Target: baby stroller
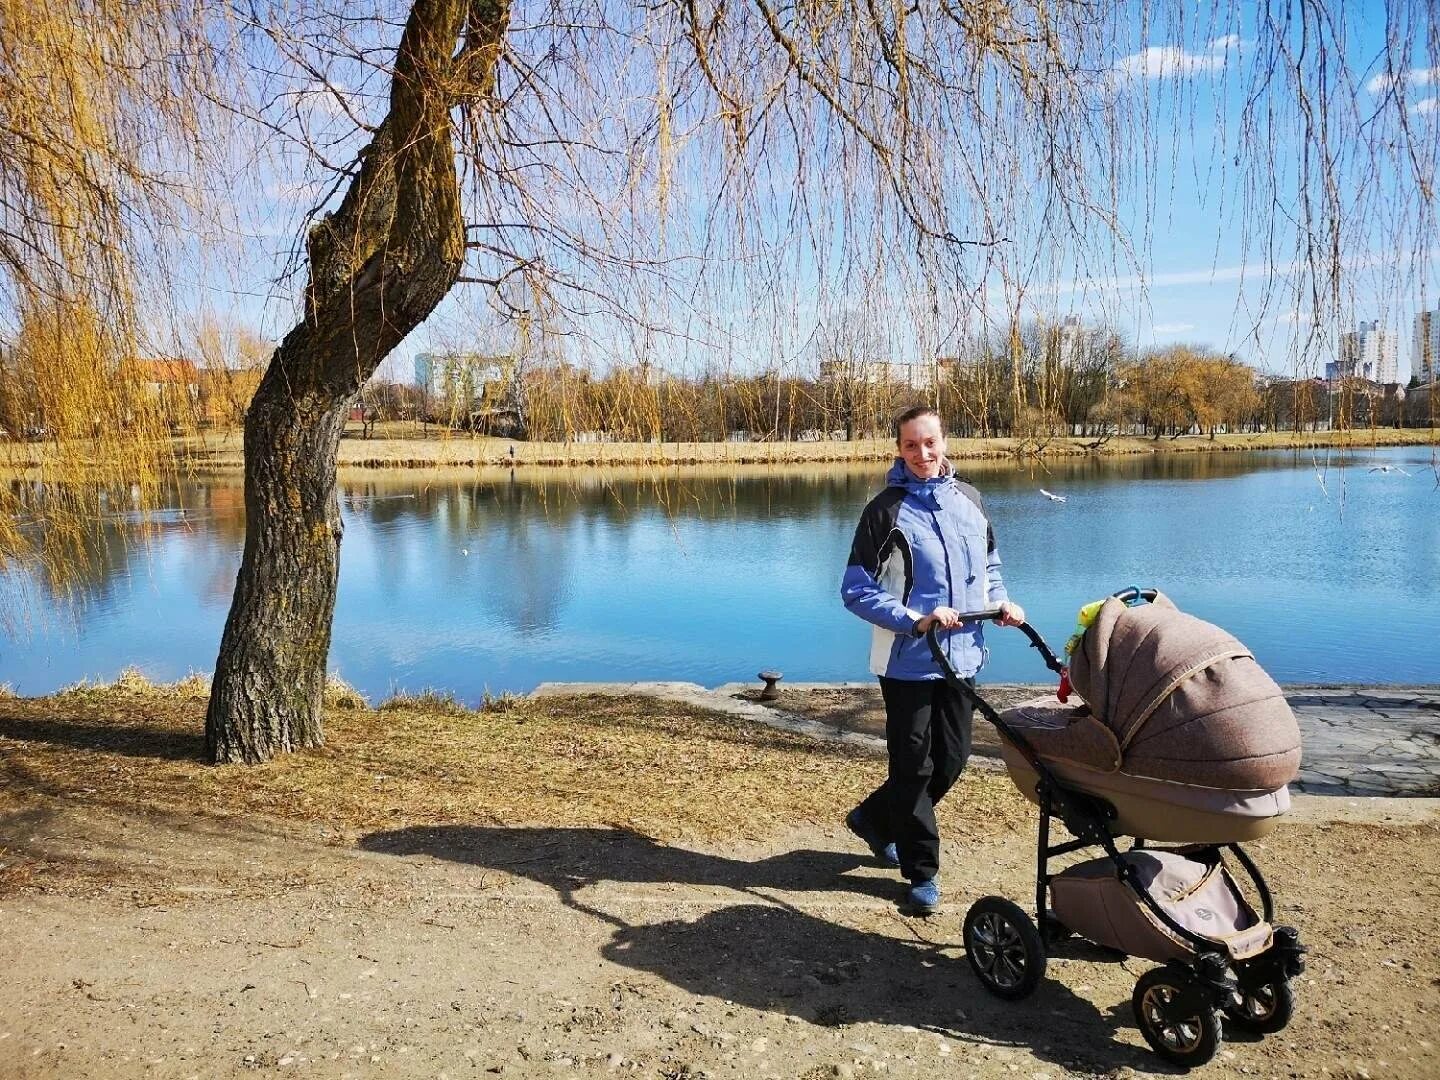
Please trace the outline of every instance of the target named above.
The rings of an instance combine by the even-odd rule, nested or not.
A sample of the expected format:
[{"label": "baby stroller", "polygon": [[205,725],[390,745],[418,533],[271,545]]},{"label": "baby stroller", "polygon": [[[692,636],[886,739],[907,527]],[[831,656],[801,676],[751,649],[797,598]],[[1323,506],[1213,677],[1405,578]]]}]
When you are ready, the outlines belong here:
[{"label": "baby stroller", "polygon": [[[1164,1059],[1187,1068],[1203,1064],[1218,1052],[1224,1022],[1259,1034],[1279,1031],[1289,1022],[1295,1003],[1291,981],[1305,969],[1297,930],[1273,924],[1273,900],[1263,877],[1239,842],[1265,836],[1289,806],[1287,784],[1297,776],[1300,753],[1298,726],[1279,688],[1238,641],[1218,628],[1181,612],[1163,594],[1131,587],[1083,611],[1088,626],[1072,640],[1068,670],[1029,623],[1019,626],[1061,681],[1058,693],[998,712],[954,674],[932,629],[927,637],[947,682],[997,728],[1009,776],[1040,811],[1037,846],[1036,921],[1009,899],[987,896],[970,907],[962,930],[969,963],[987,990],[1004,999],[1021,999],[1034,991],[1046,971],[1046,949],[1074,933],[1105,947],[1162,964],[1140,976],[1132,996],[1135,1018],[1146,1041]],[[1226,852],[1245,870],[1260,901],[1258,915],[1231,875]],[[1050,860],[1093,846],[1105,854],[1050,874]],[[1051,818],[1058,818],[1073,839],[1051,844]],[[961,615],[966,621],[998,619],[996,610]],[[1132,838],[1126,851],[1116,845],[1121,837]],[[1067,703],[1073,687],[1083,702]]]}]

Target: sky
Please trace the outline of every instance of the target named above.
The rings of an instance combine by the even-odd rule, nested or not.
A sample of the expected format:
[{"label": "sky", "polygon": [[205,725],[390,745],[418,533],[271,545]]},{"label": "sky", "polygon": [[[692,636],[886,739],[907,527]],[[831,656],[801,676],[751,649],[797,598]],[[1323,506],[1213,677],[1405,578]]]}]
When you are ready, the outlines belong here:
[{"label": "sky", "polygon": [[[1338,203],[1365,225],[1340,237],[1342,292],[1333,304],[1308,297],[1292,188],[1301,156],[1282,125],[1271,144],[1279,177],[1277,205],[1244,211],[1244,201],[1255,196],[1253,176],[1232,166],[1255,119],[1245,106],[1255,84],[1237,75],[1253,58],[1256,8],[1243,3],[1216,22],[1168,27],[1160,18],[1133,28],[1133,51],[1112,53],[1095,92],[1148,102],[1153,127],[1149,194],[1131,190],[1118,199],[1119,224],[1135,241],[1134,252],[1087,272],[1072,252],[1015,250],[1046,231],[1032,218],[1003,257],[1028,268],[1023,299],[996,273],[985,275],[974,262],[962,290],[916,290],[914,279],[903,276],[847,297],[851,277],[820,282],[827,272],[816,260],[797,255],[783,304],[762,315],[746,287],[702,287],[680,273],[694,309],[680,315],[682,335],[661,335],[666,344],[606,317],[568,321],[581,344],[609,363],[650,348],[663,366],[684,368],[685,360],[720,355],[739,367],[801,366],[814,361],[814,325],[847,306],[890,305],[885,322],[904,325],[924,309],[964,313],[939,319],[951,328],[1003,323],[1013,311],[1025,318],[1079,315],[1085,322],[1109,324],[1143,348],[1186,342],[1233,353],[1267,371],[1316,374],[1333,355],[1335,332],[1374,318],[1399,337],[1401,377],[1408,376],[1413,320],[1424,296],[1431,308],[1440,303],[1440,248],[1433,226],[1393,216],[1386,204],[1416,205],[1411,176],[1346,160],[1353,147],[1336,140]],[[236,259],[196,262],[183,310],[204,310],[278,340],[295,320],[297,279],[280,279],[305,212],[323,188],[291,157],[271,146],[247,187],[236,189]],[[1318,103],[1340,131],[1395,132],[1402,123],[1421,147],[1422,167],[1434,170],[1440,138],[1440,67],[1419,49],[1403,50],[1394,39],[1394,6],[1368,2],[1339,5],[1345,63],[1358,92],[1352,98]],[[462,286],[386,360],[380,376],[409,381],[415,353],[482,343],[502,349],[509,333],[491,314],[480,286]],[[698,222],[709,197],[706,162],[687,169],[681,160],[668,198],[677,237]],[[304,98],[315,124],[345,127],[344,106],[318,88]],[[952,350],[943,330],[897,334],[897,354]],[[379,101],[355,86],[347,106],[363,113]],[[654,319],[675,325],[677,308],[659,298]],[[784,176],[772,178],[778,189],[766,207],[784,204]]]}]

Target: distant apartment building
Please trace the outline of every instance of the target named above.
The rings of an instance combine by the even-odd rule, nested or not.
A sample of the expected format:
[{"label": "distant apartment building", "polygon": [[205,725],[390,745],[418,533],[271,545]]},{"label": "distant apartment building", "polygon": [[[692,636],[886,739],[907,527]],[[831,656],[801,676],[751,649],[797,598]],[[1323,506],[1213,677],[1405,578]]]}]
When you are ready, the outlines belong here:
[{"label": "distant apartment building", "polygon": [[1378,321],[1360,322],[1357,330],[1341,334],[1338,360],[1326,365],[1327,382],[1358,378],[1383,385],[1395,383],[1399,381],[1398,355],[1399,351],[1398,336],[1389,331],[1381,329]]},{"label": "distant apartment building", "polygon": [[416,355],[414,363],[414,382],[432,408],[441,404],[463,412],[484,407],[487,394],[494,396],[507,386],[515,363],[511,356],[468,353],[421,353]]},{"label": "distant apartment building", "polygon": [[120,364],[120,378],[138,386],[158,405],[162,418],[173,426],[192,425],[198,417],[201,392],[199,369],[193,361],[185,358],[128,358]]},{"label": "distant apartment building", "polygon": [[648,388],[655,388],[663,385],[667,379],[667,372],[647,360],[642,360],[630,369],[631,376],[642,385]]},{"label": "distant apartment building", "polygon": [[1087,341],[1091,334],[1083,325],[1079,316],[1072,314],[1066,316],[1056,329],[1056,358],[1060,366],[1066,368],[1073,368],[1083,356]]},{"label": "distant apartment building", "polygon": [[1421,384],[1432,384],[1437,378],[1437,362],[1440,358],[1440,306],[1433,310],[1423,310],[1415,317],[1411,371]]},{"label": "distant apartment building", "polygon": [[821,361],[819,365],[819,381],[823,384],[845,384],[880,387],[887,386],[927,392],[953,374],[958,362],[955,358],[942,357],[933,360],[913,363],[872,360],[853,360],[835,359]]}]

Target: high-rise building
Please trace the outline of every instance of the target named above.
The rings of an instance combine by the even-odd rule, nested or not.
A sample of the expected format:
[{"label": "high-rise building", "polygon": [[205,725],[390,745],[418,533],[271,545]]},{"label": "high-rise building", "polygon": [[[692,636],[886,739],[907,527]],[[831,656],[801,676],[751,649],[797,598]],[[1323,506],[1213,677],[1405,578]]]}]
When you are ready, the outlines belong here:
[{"label": "high-rise building", "polygon": [[1076,366],[1077,359],[1083,352],[1087,331],[1078,315],[1071,314],[1064,317],[1057,329],[1057,357],[1060,367],[1071,368]]},{"label": "high-rise building", "polygon": [[1434,310],[1423,310],[1417,314],[1415,321],[1411,371],[1413,376],[1417,376],[1421,384],[1428,384],[1434,382],[1437,376],[1437,361],[1440,361],[1440,307]]},{"label": "high-rise building", "polygon": [[1381,384],[1398,383],[1398,340],[1396,335],[1379,327],[1378,321],[1360,322],[1357,331],[1341,333],[1338,362],[1327,364],[1326,376],[1332,381],[1341,378],[1361,378]]}]

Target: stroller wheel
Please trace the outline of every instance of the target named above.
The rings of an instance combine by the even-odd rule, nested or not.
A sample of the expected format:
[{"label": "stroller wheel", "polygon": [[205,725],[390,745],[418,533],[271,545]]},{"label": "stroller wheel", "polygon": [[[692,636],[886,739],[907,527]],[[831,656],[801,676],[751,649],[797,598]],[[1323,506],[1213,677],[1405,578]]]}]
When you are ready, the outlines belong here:
[{"label": "stroller wheel", "polygon": [[1292,1018],[1294,1009],[1294,990],[1289,980],[1280,979],[1254,987],[1239,989],[1224,1009],[1226,1020],[1241,1029],[1260,1034],[1276,1033],[1286,1027]]},{"label": "stroller wheel", "polygon": [[1030,995],[1043,977],[1046,965],[1045,950],[1038,931],[1030,918],[1017,904],[1000,897],[990,896],[977,901],[967,912],[963,933],[967,957],[974,972],[988,991],[1003,999],[1016,1000]]},{"label": "stroller wheel", "polygon": [[1140,1032],[1158,1055],[1170,1062],[1188,1068],[1205,1064],[1215,1056],[1222,1039],[1219,1011],[1210,1002],[1208,990],[1171,968],[1157,968],[1147,972],[1138,980],[1132,996],[1132,1005]]}]

